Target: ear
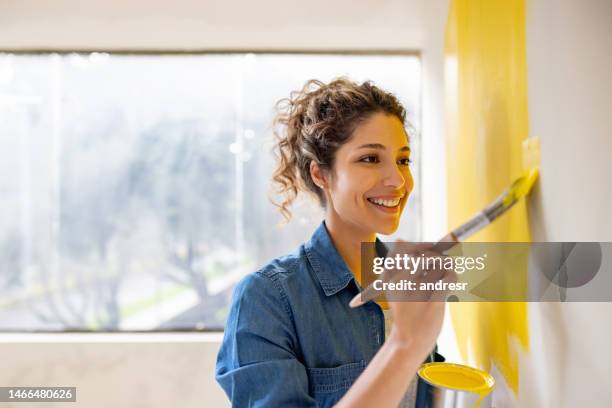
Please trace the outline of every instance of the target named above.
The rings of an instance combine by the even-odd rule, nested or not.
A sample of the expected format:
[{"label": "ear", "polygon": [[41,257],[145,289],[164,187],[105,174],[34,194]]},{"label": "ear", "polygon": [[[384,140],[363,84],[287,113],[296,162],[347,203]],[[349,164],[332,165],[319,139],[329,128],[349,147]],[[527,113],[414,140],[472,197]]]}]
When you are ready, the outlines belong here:
[{"label": "ear", "polygon": [[314,182],[319,188],[324,189],[326,186],[327,181],[326,180],[320,167],[314,160],[311,160],[310,165],[310,173],[311,177]]}]

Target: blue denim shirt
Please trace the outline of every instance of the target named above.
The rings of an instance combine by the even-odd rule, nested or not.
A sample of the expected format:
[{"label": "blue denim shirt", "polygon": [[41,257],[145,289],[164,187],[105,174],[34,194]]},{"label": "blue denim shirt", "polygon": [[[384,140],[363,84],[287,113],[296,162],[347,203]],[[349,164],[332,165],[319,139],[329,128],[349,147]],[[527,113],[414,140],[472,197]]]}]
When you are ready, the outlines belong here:
[{"label": "blue denim shirt", "polygon": [[[323,221],[310,239],[290,254],[273,260],[256,272],[248,275],[240,281],[234,289],[232,303],[216,365],[216,378],[235,407],[330,407],[344,395],[384,343],[384,316],[380,306],[371,301],[356,309],[348,307],[349,301],[361,290],[352,273],[335,248]],[[417,394],[417,408],[428,406],[430,388],[420,379]],[[377,239],[379,253],[387,254],[384,245]]]}]

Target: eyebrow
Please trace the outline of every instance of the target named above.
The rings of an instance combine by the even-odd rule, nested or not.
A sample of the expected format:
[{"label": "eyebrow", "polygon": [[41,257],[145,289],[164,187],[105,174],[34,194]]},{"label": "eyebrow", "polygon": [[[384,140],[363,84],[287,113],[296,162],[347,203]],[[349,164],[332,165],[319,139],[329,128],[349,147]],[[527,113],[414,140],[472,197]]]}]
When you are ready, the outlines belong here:
[{"label": "eyebrow", "polygon": [[[371,144],[366,144],[359,146],[359,149],[364,148],[370,148],[383,150],[387,148],[383,145],[378,143],[369,143]],[[410,152],[411,150],[409,146],[404,146],[400,148],[399,151],[406,151]]]}]

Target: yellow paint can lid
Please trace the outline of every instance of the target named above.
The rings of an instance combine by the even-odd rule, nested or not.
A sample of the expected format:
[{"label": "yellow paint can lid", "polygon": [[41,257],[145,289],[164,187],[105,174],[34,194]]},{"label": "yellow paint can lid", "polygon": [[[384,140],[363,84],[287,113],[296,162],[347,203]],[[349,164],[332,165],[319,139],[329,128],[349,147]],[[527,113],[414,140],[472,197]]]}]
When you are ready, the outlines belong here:
[{"label": "yellow paint can lid", "polygon": [[488,373],[482,370],[464,365],[441,362],[425,363],[418,371],[418,375],[424,380],[432,385],[439,387],[462,391],[472,392],[481,395],[486,395],[492,390],[495,384],[494,378]]}]

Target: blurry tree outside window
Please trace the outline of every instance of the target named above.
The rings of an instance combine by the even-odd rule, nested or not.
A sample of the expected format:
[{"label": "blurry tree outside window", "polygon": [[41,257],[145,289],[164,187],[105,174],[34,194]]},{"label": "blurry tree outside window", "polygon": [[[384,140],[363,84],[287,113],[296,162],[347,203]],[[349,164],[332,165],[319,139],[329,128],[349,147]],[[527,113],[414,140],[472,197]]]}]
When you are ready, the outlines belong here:
[{"label": "blurry tree outside window", "polygon": [[[94,53],[86,54],[0,54],[0,331],[129,330],[222,330],[235,282],[275,257],[288,253],[310,236],[323,217],[315,202],[303,197],[294,205],[292,222],[280,227],[281,216],[268,199],[273,168],[271,121],[275,102],[302,86],[310,77],[328,81],[343,74],[356,81],[371,80],[377,85],[396,94],[407,107],[411,124],[418,130],[420,114],[420,61],[413,55],[226,54],[172,55],[121,55]],[[417,241],[420,237],[419,133],[411,134],[416,188],[409,201],[398,236]]]}]

